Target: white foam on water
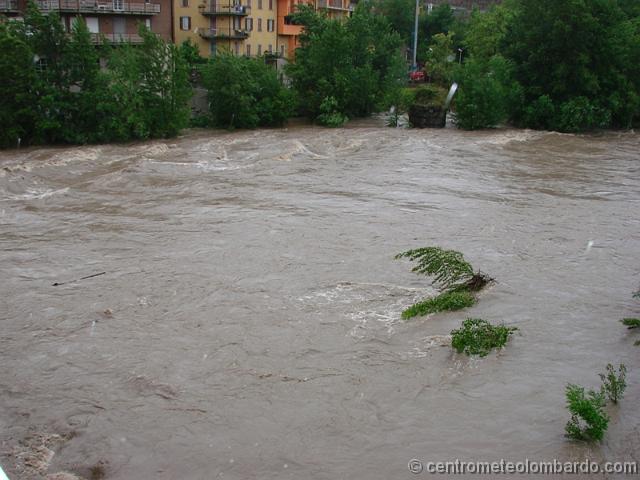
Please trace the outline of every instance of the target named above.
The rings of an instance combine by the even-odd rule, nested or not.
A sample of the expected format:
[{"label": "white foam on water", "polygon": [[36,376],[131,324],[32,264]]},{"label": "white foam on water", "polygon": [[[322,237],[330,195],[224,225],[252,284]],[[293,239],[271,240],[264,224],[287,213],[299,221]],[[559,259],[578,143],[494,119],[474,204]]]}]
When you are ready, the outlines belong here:
[{"label": "white foam on water", "polygon": [[20,194],[8,195],[6,199],[13,200],[27,200],[42,199],[56,195],[63,194],[67,193],[70,189],[67,187],[60,189],[27,189],[26,193]]}]

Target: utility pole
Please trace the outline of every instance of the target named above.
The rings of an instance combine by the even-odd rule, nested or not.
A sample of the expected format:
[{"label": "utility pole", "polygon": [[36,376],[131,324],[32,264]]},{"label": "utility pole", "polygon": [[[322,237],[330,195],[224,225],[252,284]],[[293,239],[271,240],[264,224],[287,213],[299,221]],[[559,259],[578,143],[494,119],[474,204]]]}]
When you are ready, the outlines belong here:
[{"label": "utility pole", "polygon": [[417,70],[417,54],[418,34],[418,30],[419,8],[419,1],[421,0],[416,0],[415,13],[414,32],[413,47],[413,51],[412,70],[415,71]]}]

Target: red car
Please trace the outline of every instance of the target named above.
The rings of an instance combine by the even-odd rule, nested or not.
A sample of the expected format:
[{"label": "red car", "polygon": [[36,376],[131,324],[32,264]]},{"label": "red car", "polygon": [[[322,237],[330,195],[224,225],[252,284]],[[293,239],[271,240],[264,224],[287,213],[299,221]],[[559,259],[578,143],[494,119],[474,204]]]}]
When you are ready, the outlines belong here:
[{"label": "red car", "polygon": [[413,71],[409,72],[409,80],[416,83],[420,82],[424,82],[426,79],[425,72],[420,70],[415,70],[417,71]]}]

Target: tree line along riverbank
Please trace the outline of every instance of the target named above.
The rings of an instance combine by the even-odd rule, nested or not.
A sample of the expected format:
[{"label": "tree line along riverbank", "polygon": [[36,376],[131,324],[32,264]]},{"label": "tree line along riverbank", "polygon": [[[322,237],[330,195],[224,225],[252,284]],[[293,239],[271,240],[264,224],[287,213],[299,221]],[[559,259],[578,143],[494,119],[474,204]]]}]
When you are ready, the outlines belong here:
[{"label": "tree line along riverbank", "polygon": [[[441,92],[455,81],[460,85],[454,104],[457,127],[468,129],[489,128],[504,124],[527,128],[577,132],[609,128],[631,128],[640,121],[640,3],[630,0],[508,0],[486,12],[474,11],[468,18],[457,18],[450,6],[442,5],[419,16],[417,60],[426,72],[429,85],[407,90],[407,62],[402,52],[412,38],[410,0],[378,0],[361,4],[347,20],[333,19],[302,5],[292,19],[304,27],[294,61],[277,71],[264,57],[248,58],[223,53],[211,59],[203,59],[193,44],[172,45],[141,26],[142,44],[112,46],[106,40],[96,46],[83,20],[78,20],[68,35],[54,12],[44,15],[31,3],[22,21],[0,22],[0,78],[6,90],[0,101],[0,146],[65,143],[103,143],[173,136],[189,125],[231,129],[282,125],[293,115],[302,115],[321,125],[339,127],[351,118],[362,117],[394,107],[395,115],[406,111],[417,101],[443,102]],[[189,103],[195,83],[208,90],[209,112],[191,119]]]}]

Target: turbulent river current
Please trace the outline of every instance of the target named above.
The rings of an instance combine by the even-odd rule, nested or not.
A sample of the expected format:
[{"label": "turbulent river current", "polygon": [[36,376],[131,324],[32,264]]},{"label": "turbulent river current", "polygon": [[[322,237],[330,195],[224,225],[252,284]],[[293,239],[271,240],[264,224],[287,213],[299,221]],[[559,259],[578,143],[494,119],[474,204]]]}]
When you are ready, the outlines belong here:
[{"label": "turbulent river current", "polygon": [[[453,130],[403,130],[361,124],[347,129],[296,128],[227,133],[193,131],[177,139],[123,145],[25,149],[0,152],[0,463],[10,478],[207,479],[395,479],[428,477],[408,471],[408,461],[501,460],[640,461],[640,348],[633,345],[640,337],[617,320],[640,315],[640,300],[632,298],[640,283],[640,134],[618,133],[584,136],[510,130],[472,133]],[[471,309],[402,321],[401,310],[435,292],[428,279],[411,273],[411,264],[393,257],[402,250],[433,245],[460,250],[471,263],[497,280]],[[602,444],[582,444],[565,439],[565,386],[570,382],[597,389],[606,363],[627,364],[629,385],[620,406],[609,406],[610,426]],[[454,354],[448,336],[468,316],[519,327],[506,348],[482,358]]]}]

